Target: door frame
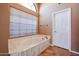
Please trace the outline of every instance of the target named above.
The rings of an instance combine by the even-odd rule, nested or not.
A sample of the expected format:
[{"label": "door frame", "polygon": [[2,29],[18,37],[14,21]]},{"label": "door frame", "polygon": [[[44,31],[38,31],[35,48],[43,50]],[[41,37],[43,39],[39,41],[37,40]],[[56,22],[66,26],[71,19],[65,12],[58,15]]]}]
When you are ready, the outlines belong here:
[{"label": "door frame", "polygon": [[[57,11],[52,13],[52,37],[55,37],[54,36],[54,31],[55,23],[54,19],[55,21],[55,14],[65,11],[69,11],[70,18],[69,22],[70,22],[69,26],[70,26],[69,30],[70,28],[70,34],[69,32],[70,38],[69,43],[70,41],[70,46],[68,50],[71,50],[71,8],[67,8],[59,11]],[[54,38],[52,38],[52,43],[54,46],[53,41]]]}]

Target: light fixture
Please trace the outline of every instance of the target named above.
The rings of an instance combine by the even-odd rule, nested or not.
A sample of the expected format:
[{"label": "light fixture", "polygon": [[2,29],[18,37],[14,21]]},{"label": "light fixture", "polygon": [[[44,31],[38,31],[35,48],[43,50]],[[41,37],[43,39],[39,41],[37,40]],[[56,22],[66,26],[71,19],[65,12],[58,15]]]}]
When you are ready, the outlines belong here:
[{"label": "light fixture", "polygon": [[61,5],[63,3],[58,3],[58,5]]}]

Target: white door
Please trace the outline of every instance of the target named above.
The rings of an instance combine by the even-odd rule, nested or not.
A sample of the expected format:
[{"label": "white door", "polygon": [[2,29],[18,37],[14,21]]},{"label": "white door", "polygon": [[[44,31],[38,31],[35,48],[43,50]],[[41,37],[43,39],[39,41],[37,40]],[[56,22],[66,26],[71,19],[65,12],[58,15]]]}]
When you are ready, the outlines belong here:
[{"label": "white door", "polygon": [[54,16],[53,23],[53,44],[60,47],[67,49],[71,49],[71,9],[69,8],[61,11],[59,11],[54,13],[53,16]]}]

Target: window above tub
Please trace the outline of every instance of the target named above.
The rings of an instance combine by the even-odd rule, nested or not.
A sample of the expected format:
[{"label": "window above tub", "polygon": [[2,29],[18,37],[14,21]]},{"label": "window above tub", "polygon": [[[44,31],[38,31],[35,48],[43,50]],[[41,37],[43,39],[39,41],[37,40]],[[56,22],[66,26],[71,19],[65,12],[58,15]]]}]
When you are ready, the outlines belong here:
[{"label": "window above tub", "polygon": [[36,12],[36,9],[34,3],[18,3],[25,7],[32,10],[32,11]]}]

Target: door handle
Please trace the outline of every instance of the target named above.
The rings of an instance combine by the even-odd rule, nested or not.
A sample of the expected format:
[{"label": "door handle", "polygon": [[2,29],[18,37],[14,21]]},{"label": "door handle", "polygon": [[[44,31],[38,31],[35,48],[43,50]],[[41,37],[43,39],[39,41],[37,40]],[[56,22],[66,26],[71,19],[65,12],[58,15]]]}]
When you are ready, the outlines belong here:
[{"label": "door handle", "polygon": [[55,30],[54,32],[56,32]]}]

